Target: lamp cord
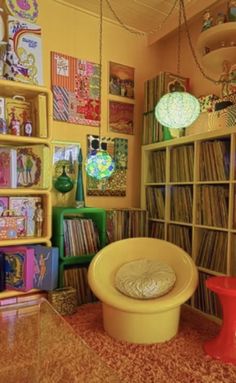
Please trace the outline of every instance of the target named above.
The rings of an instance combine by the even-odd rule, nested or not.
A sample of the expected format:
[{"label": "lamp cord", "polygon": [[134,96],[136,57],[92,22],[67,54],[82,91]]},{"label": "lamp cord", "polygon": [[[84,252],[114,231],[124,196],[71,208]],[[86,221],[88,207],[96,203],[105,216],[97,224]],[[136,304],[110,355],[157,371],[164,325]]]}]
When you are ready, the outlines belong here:
[{"label": "lamp cord", "polygon": [[179,6],[179,12],[178,29],[178,36],[177,53],[177,74],[180,75],[180,67],[181,51],[181,25],[182,13],[181,6]]},{"label": "lamp cord", "polygon": [[99,109],[100,115],[99,134],[99,149],[101,149],[101,127],[102,123],[101,119],[102,103],[102,51],[103,43],[102,45],[103,35],[103,0],[100,0],[100,15],[99,34],[99,89],[100,107],[100,111]]},{"label": "lamp cord", "polygon": [[184,4],[184,0],[179,0],[179,4],[180,10],[182,9],[183,18],[185,27],[185,30],[190,48],[192,54],[196,65],[203,76],[203,77],[217,85],[222,84],[229,83],[232,81],[223,79],[216,80],[206,74],[200,64],[197,58],[197,56],[194,49],[191,38],[188,26],[186,14]]}]

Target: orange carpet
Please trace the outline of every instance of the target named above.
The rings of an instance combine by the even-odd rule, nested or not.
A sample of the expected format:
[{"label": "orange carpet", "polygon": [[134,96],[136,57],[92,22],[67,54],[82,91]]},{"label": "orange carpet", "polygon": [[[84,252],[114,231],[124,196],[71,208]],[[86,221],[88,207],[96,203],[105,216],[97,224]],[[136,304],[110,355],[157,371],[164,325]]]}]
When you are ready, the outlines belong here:
[{"label": "orange carpet", "polygon": [[236,366],[229,364],[225,364],[212,358],[204,353],[202,346],[204,341],[214,336],[218,331],[218,326],[210,321],[197,314],[185,308],[182,309],[179,333],[175,338],[170,341],[161,344],[147,345],[136,345],[114,340],[104,332],[102,322],[102,312],[100,303],[90,303],[79,307],[77,313],[71,316],[65,318],[71,325],[77,334],[82,337],[89,347],[95,351],[105,363],[115,370],[122,383],[232,383],[236,383]]}]

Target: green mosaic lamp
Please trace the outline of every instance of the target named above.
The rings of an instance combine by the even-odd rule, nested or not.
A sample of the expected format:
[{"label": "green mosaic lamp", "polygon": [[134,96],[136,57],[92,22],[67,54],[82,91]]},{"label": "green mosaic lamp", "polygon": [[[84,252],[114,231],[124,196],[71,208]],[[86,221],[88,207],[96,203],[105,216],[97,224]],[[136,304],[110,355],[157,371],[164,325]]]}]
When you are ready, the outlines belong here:
[{"label": "green mosaic lamp", "polygon": [[107,151],[100,149],[90,153],[87,158],[86,161],[85,165],[86,171],[89,176],[98,180],[107,179],[111,176],[115,169],[115,162],[114,160]]}]

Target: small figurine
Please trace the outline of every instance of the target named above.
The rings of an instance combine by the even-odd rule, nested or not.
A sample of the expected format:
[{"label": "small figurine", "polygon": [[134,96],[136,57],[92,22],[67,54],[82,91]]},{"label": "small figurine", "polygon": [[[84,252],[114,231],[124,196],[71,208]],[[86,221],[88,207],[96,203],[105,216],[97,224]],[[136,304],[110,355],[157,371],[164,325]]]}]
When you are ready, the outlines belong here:
[{"label": "small figurine", "polygon": [[31,121],[28,120],[24,122],[23,125],[23,129],[24,135],[29,137],[32,136],[32,125]]},{"label": "small figurine", "polygon": [[221,81],[221,97],[228,96],[229,92],[229,81],[230,65],[229,61],[225,60],[223,62],[222,68],[223,66],[223,71],[220,76],[219,80]]},{"label": "small figurine", "polygon": [[43,222],[43,210],[41,202],[37,202],[36,205],[35,214],[34,212],[35,229],[35,233],[37,237],[41,237],[42,236]]},{"label": "small figurine", "polygon": [[15,114],[13,113],[12,112],[12,117],[11,119],[9,128],[12,135],[19,136],[20,136],[20,122],[19,120],[15,118]]},{"label": "small figurine", "polygon": [[228,20],[229,22],[234,21],[236,21],[236,0],[231,0],[229,1],[228,2]]},{"label": "small figurine", "polygon": [[221,12],[220,11],[217,15],[216,22],[217,26],[219,24],[222,24],[226,22],[226,15]]},{"label": "small figurine", "polygon": [[202,31],[206,30],[213,26],[213,19],[209,10],[208,8],[207,11],[206,9],[203,15],[203,23],[201,32]]},{"label": "small figurine", "polygon": [[7,134],[7,124],[5,119],[1,118],[0,119],[0,134]]}]

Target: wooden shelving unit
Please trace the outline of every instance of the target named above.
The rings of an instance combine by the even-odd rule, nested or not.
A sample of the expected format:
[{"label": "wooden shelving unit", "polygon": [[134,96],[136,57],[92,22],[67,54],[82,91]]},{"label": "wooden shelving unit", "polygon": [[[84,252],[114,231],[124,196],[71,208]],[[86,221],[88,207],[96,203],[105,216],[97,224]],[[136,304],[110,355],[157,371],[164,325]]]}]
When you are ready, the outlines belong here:
[{"label": "wooden shelving unit", "polygon": [[[197,49],[203,66],[211,72],[219,75],[219,74],[223,72],[222,65],[224,60],[228,61],[231,65],[235,64],[236,50],[236,43],[234,39],[236,32],[236,22],[227,22],[222,24],[216,25],[200,33],[197,43]],[[206,48],[210,49],[208,53],[206,53]]]},{"label": "wooden shelving unit", "polygon": [[[52,117],[52,97],[50,89],[40,86],[36,86],[12,81],[0,80],[0,97],[11,98],[16,95],[24,97],[25,101],[29,102],[32,107],[33,127],[33,134],[31,137],[23,136],[17,136],[9,134],[0,134],[0,147],[13,147],[22,146],[27,147],[28,144],[31,147],[38,144],[49,147],[49,153],[51,153],[51,139]],[[23,187],[21,188],[0,188],[0,196],[14,197],[25,197],[30,196],[35,197],[37,196],[41,198],[44,215],[43,228],[41,237],[34,236],[30,237],[26,236],[13,239],[4,239],[0,240],[0,251],[2,246],[14,246],[40,244],[51,245],[52,226],[51,199],[51,182],[49,182],[48,187],[44,188]],[[0,293],[0,299],[10,298],[28,294],[29,294],[38,290],[32,290],[25,293],[21,291],[8,291],[6,290]],[[42,164],[42,166],[49,166],[49,164]],[[43,102],[39,101],[43,98]]]},{"label": "wooden shelving unit", "polygon": [[[141,207],[149,210],[149,235],[170,241],[185,249],[193,258],[199,269],[199,286],[191,302],[192,306],[212,316],[221,316],[213,293],[206,290],[204,281],[208,276],[217,275],[236,275],[236,252],[235,248],[236,240],[236,172],[235,168],[236,138],[236,125],[231,129],[223,129],[191,136],[187,136],[168,141],[142,146]],[[157,163],[154,159],[159,158]]]}]

